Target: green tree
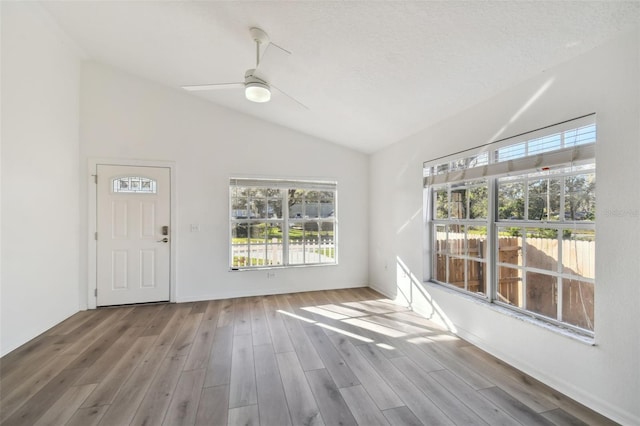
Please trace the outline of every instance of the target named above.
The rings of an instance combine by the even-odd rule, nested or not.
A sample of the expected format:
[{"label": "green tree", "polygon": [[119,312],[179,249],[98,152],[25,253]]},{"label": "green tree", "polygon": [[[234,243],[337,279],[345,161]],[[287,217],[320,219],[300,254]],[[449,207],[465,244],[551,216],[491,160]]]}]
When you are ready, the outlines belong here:
[{"label": "green tree", "polygon": [[595,220],[595,174],[583,174],[565,178],[565,218],[569,220]]},{"label": "green tree", "polygon": [[498,193],[498,215],[499,219],[507,220],[512,219],[524,219],[524,186],[523,182],[514,182],[508,181],[506,182],[500,183]]},{"label": "green tree", "polygon": [[528,208],[528,220],[558,220],[560,208],[560,180],[551,178],[543,178],[528,181],[528,193],[529,197]]}]

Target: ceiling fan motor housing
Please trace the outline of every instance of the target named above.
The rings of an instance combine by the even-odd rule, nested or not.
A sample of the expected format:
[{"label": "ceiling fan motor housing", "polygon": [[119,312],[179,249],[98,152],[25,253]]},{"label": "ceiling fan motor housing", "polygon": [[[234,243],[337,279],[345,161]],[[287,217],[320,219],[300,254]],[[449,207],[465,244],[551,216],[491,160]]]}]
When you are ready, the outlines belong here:
[{"label": "ceiling fan motor housing", "polygon": [[261,103],[268,102],[271,97],[271,93],[269,85],[263,80],[259,78],[254,76],[255,69],[248,69],[245,74],[245,95],[247,99],[254,102]]}]

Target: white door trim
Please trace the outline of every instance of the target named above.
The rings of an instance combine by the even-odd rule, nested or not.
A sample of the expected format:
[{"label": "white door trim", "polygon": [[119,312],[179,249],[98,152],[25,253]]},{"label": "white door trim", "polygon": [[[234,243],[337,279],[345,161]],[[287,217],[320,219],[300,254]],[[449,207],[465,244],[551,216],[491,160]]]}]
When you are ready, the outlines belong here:
[{"label": "white door trim", "polygon": [[88,247],[87,305],[87,309],[95,309],[97,305],[97,299],[95,293],[97,286],[97,242],[94,237],[97,227],[97,189],[94,179],[98,165],[131,166],[164,167],[170,169],[171,179],[171,189],[170,206],[171,210],[170,237],[172,243],[170,249],[170,302],[176,302],[176,260],[178,241],[178,236],[176,231],[177,215],[176,166],[175,162],[169,161],[161,161],[105,158],[88,158],[88,232],[87,239]]}]

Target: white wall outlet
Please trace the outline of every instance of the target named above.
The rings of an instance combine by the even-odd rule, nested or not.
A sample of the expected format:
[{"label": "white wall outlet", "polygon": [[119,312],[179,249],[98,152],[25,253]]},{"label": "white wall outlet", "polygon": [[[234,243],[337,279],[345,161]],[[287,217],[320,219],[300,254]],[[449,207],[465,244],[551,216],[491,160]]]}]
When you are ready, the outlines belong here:
[{"label": "white wall outlet", "polygon": [[200,225],[198,224],[191,224],[190,227],[190,231],[193,232],[199,232],[200,230]]}]

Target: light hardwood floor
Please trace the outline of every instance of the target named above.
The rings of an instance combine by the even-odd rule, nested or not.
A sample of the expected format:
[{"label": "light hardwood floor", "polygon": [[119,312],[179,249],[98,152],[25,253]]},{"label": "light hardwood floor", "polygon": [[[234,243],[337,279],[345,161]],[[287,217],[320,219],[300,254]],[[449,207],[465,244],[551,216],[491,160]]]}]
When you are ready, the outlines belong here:
[{"label": "light hardwood floor", "polygon": [[407,309],[396,305],[372,290],[364,288],[177,304],[117,307],[80,312],[2,358],[0,365],[0,421],[2,425],[251,425],[274,426],[301,425],[550,425],[615,424],[512,368]]}]

